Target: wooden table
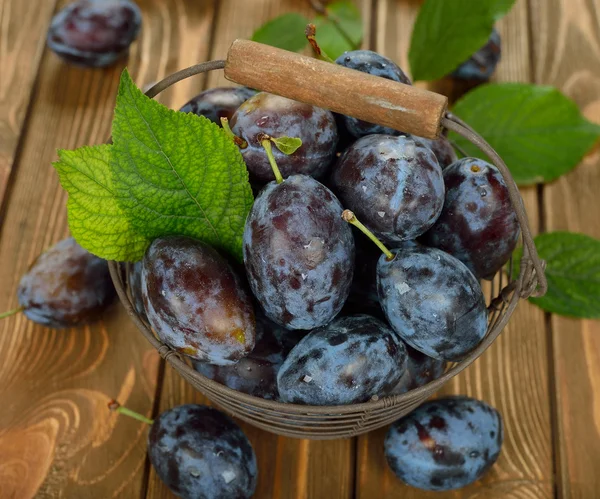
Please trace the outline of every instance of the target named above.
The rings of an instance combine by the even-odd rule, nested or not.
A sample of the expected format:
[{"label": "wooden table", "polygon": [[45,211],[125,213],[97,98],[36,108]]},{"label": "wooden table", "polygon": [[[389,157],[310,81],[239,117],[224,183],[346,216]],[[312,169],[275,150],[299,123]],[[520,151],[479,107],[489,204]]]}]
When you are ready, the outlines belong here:
[{"label": "wooden table", "polygon": [[[508,327],[490,350],[443,391],[481,397],[502,411],[506,426],[504,449],[498,462],[483,480],[459,492],[431,495],[404,486],[388,471],[381,448],[385,430],[350,440],[315,442],[278,437],[242,424],[255,448],[261,469],[256,498],[398,498],[487,497],[542,498],[549,497],[600,498],[600,322],[574,320],[546,314],[528,303],[522,303]],[[187,402],[205,402],[204,398],[167,367],[128,320],[120,306],[115,306],[101,323],[75,330],[51,331],[17,316],[0,322],[0,497],[19,499],[33,497],[97,498],[122,497],[173,497],[152,470],[146,457],[146,426],[108,412],[105,404],[112,397],[147,415]],[[35,256],[68,233],[65,207],[66,197],[51,166],[58,149],[100,143],[108,137],[119,76],[125,62],[107,70],[83,70],[67,66],[45,48],[45,34],[51,15],[67,1],[0,0],[0,190],[1,202],[0,277],[0,311],[15,307],[17,282]],[[597,0],[520,0],[499,26],[503,39],[503,60],[495,76],[498,81],[521,81],[555,85],[576,101],[589,119],[600,123],[600,5]],[[147,85],[178,69],[209,59],[222,58],[234,37],[247,37],[263,22],[285,11],[311,12],[306,0],[137,0],[144,12],[144,30],[127,63],[138,85]],[[534,231],[565,229],[600,237],[600,152],[597,147],[574,172],[549,185],[522,189]],[[419,6],[419,0],[364,0],[360,3],[367,28],[366,45],[398,61],[406,69],[411,26]],[[226,83],[220,73],[178,84],[160,98],[162,102],[176,109],[201,89]]]}]

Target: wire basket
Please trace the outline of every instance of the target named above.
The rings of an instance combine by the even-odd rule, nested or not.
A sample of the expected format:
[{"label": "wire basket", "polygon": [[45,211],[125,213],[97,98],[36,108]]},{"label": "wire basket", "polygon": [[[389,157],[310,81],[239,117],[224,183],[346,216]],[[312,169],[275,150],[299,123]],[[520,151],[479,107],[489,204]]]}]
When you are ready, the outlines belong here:
[{"label": "wire basket", "polygon": [[[510,197],[520,225],[523,251],[518,279],[512,279],[513,262],[511,257],[506,273],[500,270],[491,283],[488,308],[489,312],[488,327],[484,340],[460,362],[452,363],[443,375],[437,379],[401,395],[394,395],[363,403],[340,406],[312,406],[289,404],[267,400],[236,391],[203,376],[192,368],[189,361],[158,339],[149,326],[136,312],[128,285],[132,264],[109,262],[110,272],[119,297],[127,312],[140,331],[159,353],[181,376],[213,402],[232,415],[266,431],[286,436],[311,439],[332,439],[356,436],[386,425],[409,413],[436,392],[452,378],[472,364],[494,341],[508,322],[520,300],[533,295],[539,296],[545,293],[547,284],[544,274],[544,262],[539,259],[532,237],[523,203],[516,185],[505,164],[496,152],[475,131],[455,116],[445,111],[438,116],[436,135],[441,127],[455,132],[470,141],[486,154],[501,173],[507,185]],[[230,58],[226,61],[219,60],[200,64],[171,75],[146,92],[149,97],[153,97],[177,82],[194,75],[225,68]],[[261,90],[274,91],[261,83],[253,86]],[[288,89],[281,92],[285,97],[295,98]],[[296,54],[289,56],[286,52],[285,57],[302,58]],[[249,84],[236,78],[237,83]],[[320,102],[308,102],[316,106]]]}]

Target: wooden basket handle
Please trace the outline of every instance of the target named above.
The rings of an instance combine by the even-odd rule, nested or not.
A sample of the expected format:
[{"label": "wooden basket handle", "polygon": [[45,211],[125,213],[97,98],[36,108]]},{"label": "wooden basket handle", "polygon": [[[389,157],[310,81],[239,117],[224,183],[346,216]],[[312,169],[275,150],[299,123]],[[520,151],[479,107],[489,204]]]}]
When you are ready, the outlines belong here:
[{"label": "wooden basket handle", "polygon": [[331,110],[336,112],[419,136],[434,139],[439,137],[442,119],[447,109],[447,97],[419,88],[371,75],[345,67],[251,41],[237,39],[231,46],[228,52],[224,72],[227,79],[236,83]]}]

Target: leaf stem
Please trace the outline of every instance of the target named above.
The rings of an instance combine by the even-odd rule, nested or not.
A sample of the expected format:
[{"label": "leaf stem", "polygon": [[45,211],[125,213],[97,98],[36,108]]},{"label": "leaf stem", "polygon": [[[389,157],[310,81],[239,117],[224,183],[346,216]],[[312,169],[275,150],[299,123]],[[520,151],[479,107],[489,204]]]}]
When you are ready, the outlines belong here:
[{"label": "leaf stem", "polygon": [[356,227],[368,237],[371,241],[375,243],[378,247],[386,256],[388,260],[392,260],[394,256],[392,252],[366,227],[356,218],[355,214],[351,211],[347,209],[343,211],[342,216],[343,220]]},{"label": "leaf stem", "polygon": [[25,308],[24,306],[20,306],[20,307],[10,310],[0,314],[0,319],[2,319],[16,314],[21,312],[25,310]]},{"label": "leaf stem", "polygon": [[273,154],[270,138],[267,134],[261,133],[257,137],[265,151],[270,164],[278,184],[281,184],[284,180],[276,162],[275,158]]},{"label": "leaf stem", "polygon": [[240,137],[236,136],[232,131],[229,125],[228,117],[221,117],[220,120],[222,127],[225,132],[233,141],[237,145],[242,149],[249,147],[246,141]]},{"label": "leaf stem", "polygon": [[307,25],[305,31],[305,35],[311,46],[316,54],[324,60],[333,63],[336,62],[328,56],[321,48],[318,43],[316,39],[316,26],[312,23]]},{"label": "leaf stem", "polygon": [[112,411],[121,414],[126,415],[132,418],[147,424],[152,425],[154,421],[138,413],[120,405],[120,403],[112,399],[108,404],[108,408]]}]

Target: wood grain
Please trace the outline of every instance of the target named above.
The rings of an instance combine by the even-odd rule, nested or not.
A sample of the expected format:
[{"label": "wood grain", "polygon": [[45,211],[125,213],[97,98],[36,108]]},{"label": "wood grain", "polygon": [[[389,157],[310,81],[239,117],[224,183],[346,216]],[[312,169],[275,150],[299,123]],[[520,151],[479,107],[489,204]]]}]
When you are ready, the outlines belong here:
[{"label": "wood grain", "polygon": [[[323,442],[308,441],[281,437],[256,429],[246,423],[240,423],[252,443],[256,453],[259,466],[259,477],[255,499],[343,499],[352,497],[354,492],[355,440],[342,440]],[[237,38],[250,38],[254,30],[266,21],[282,13],[293,11],[313,15],[308,2],[302,0],[246,0],[244,9],[240,9],[237,0],[220,0],[218,9],[214,43],[211,52],[210,60],[224,58],[232,41]],[[208,403],[206,399],[192,388],[175,372],[167,365],[159,411],[184,403]],[[174,497],[151,469],[148,487],[148,499]],[[223,76],[223,72],[214,72],[209,75],[208,87],[231,85]]]},{"label": "wood grain", "polygon": [[41,56],[45,43],[45,36],[32,36],[32,32],[45,34],[57,0],[49,0],[42,2],[31,2],[20,0],[0,0],[0,171],[0,201],[3,198],[14,161],[37,74]]},{"label": "wood grain", "polygon": [[[391,472],[386,464],[383,452],[384,429],[359,438],[357,465],[357,499],[364,499],[374,497],[399,498],[490,497],[541,498],[553,496],[550,400],[548,385],[547,339],[543,313],[526,302],[522,301],[508,326],[490,349],[468,369],[452,381],[439,395],[452,394],[463,394],[487,401],[502,413],[505,425],[505,439],[502,453],[497,463],[482,480],[461,490],[447,493],[426,493],[403,485]],[[527,2],[520,0],[499,26],[503,39],[503,61],[496,72],[496,79],[504,81],[528,81],[530,76]],[[379,0],[377,16],[377,49],[406,67],[411,28],[420,3],[394,0]],[[538,230],[537,196],[534,189],[527,189],[522,192],[534,232]]]},{"label": "wood grain", "polygon": [[[115,305],[101,322],[88,327],[63,331],[52,331],[27,321],[24,316],[15,316],[0,323],[1,395],[8,405],[0,413],[0,497],[48,497],[137,497],[143,487],[143,474],[146,457],[146,425],[108,413],[106,402],[113,397],[143,413],[150,414],[153,403],[159,358],[125,315],[121,307]],[[186,19],[200,21],[187,31],[178,30],[176,19],[185,18],[184,0],[139,1],[145,20],[141,38],[133,45],[130,59],[106,70],[83,70],[66,65],[53,54],[46,52],[41,65],[39,87],[32,103],[31,119],[24,135],[23,148],[3,223],[0,244],[0,257],[12,265],[3,265],[0,271],[3,284],[0,294],[0,310],[16,306],[15,293],[19,278],[36,255],[67,234],[65,202],[66,197],[51,166],[57,148],[73,148],[85,144],[101,143],[108,139],[120,72],[127,63],[136,81],[156,79],[197,57],[196,47],[209,43],[211,4],[196,7],[194,16]],[[205,38],[187,38],[205,32]]]},{"label": "wood grain", "polygon": [[[600,321],[578,320],[552,315],[551,321],[556,399],[556,436],[558,496],[562,498],[582,498],[597,497],[600,489],[600,477],[597,471],[600,466],[600,343]],[[547,1],[531,0],[533,44],[532,58],[536,83],[554,85],[575,101],[588,119],[600,124],[600,6],[592,1],[553,0]],[[600,148],[595,148],[575,170],[544,188],[544,207],[547,231],[566,230],[584,233],[600,239],[600,225],[598,221],[598,192],[600,188]]]}]

